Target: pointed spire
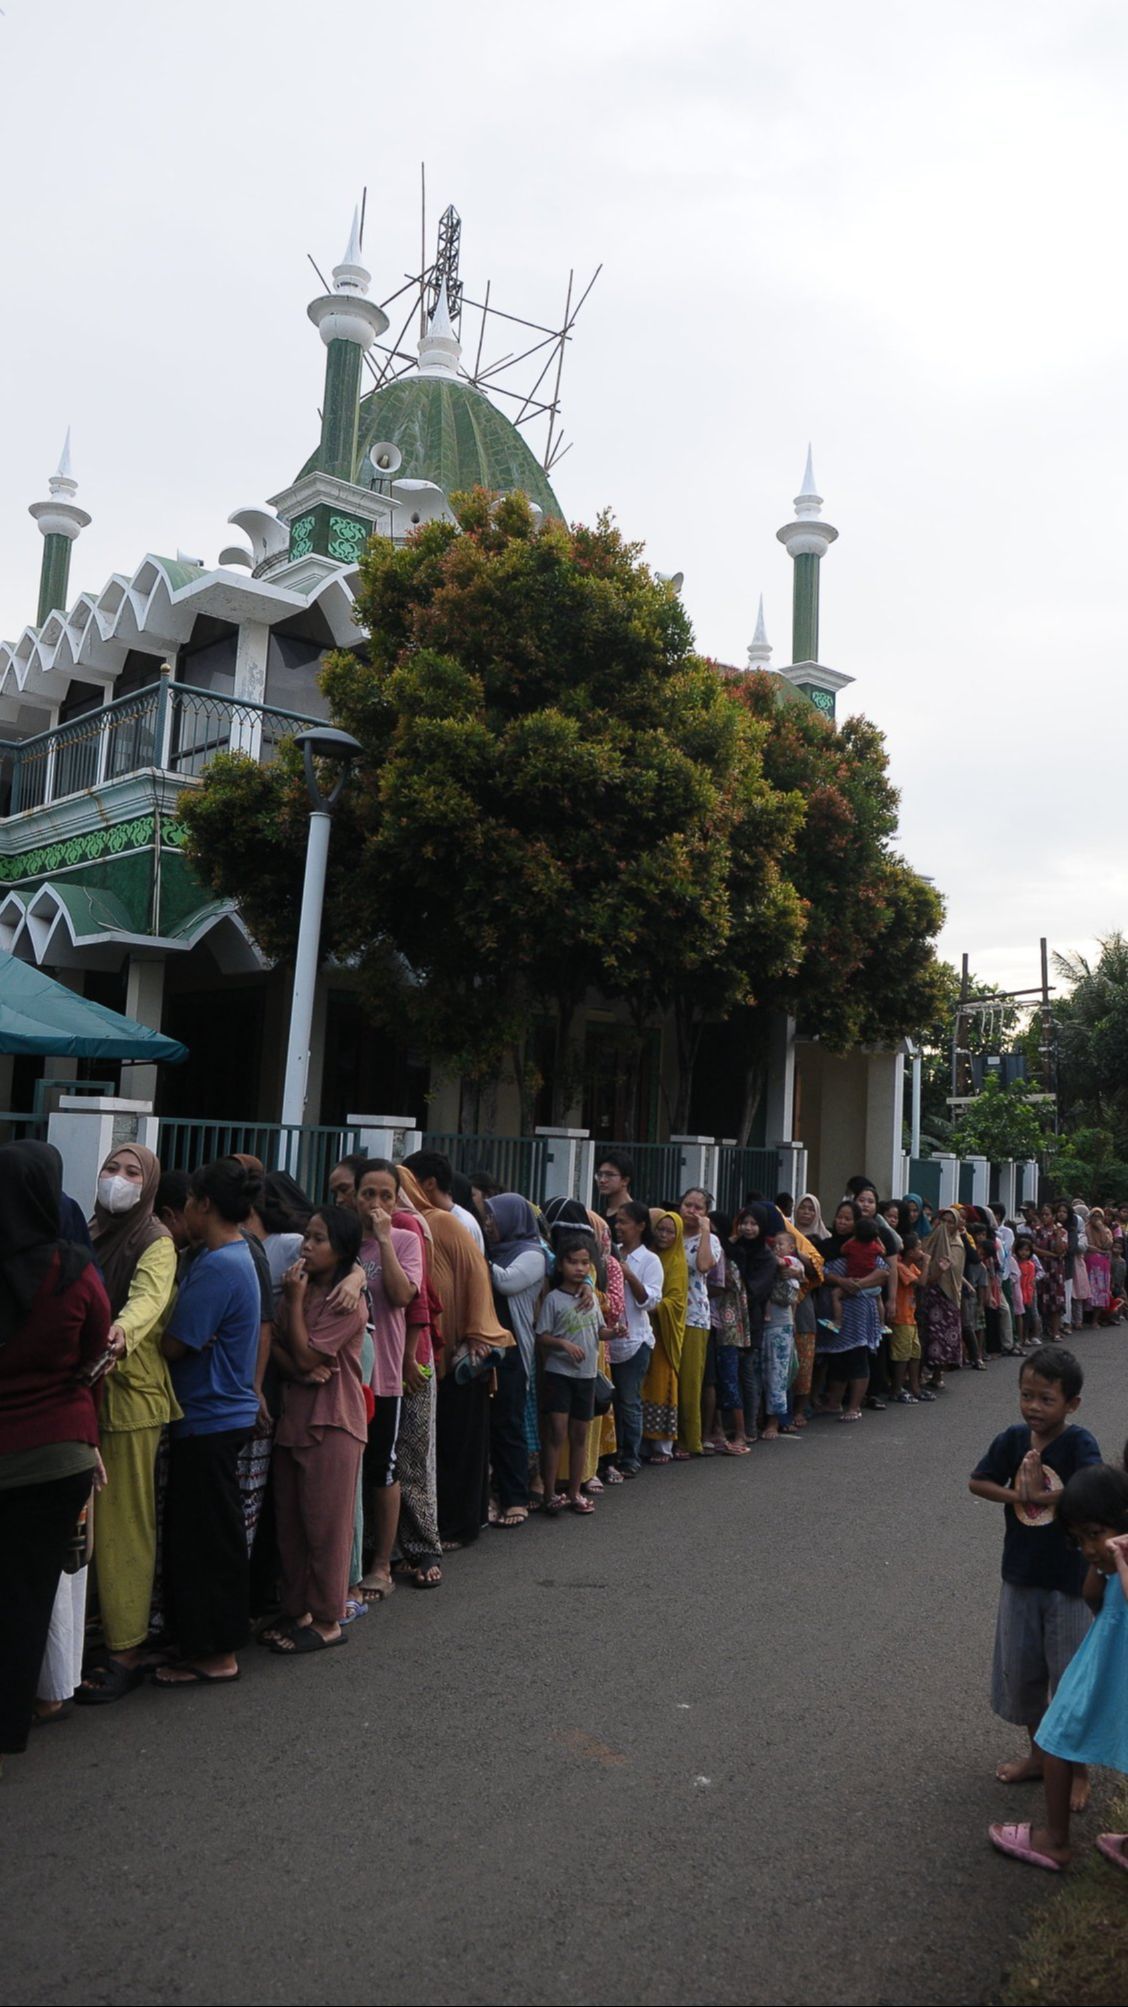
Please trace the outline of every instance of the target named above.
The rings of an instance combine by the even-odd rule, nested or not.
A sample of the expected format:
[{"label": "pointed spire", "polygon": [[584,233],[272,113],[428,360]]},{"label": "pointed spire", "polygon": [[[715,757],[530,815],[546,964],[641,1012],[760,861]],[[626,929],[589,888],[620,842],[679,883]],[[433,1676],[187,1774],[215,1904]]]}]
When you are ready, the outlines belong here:
[{"label": "pointed spire", "polygon": [[450,314],[446,278],[444,273],[434,310],[431,315],[427,333],[419,342],[419,371],[421,375],[457,378],[461,346],[453,327]]},{"label": "pointed spire", "polygon": [[765,669],[769,667],[772,653],[772,648],[766,633],[763,599],[762,593],[759,599],[757,622],[752,642],[748,646],[748,665],[750,669]]},{"label": "pointed spire", "polygon": [[343,260],[333,268],[333,286],[335,292],[363,295],[368,291],[371,275],[363,261],[360,245],[360,219],[359,208],[354,208],[351,230]]},{"label": "pointed spire", "polygon": [[813,465],[812,447],[809,443],[801,493],[794,498],[797,520],[813,520],[820,517],[823,499],[816,486]]},{"label": "pointed spire", "polygon": [[68,425],[56,472],[49,479],[49,491],[51,495],[68,499],[76,494],[78,485],[72,473],[71,456],[71,429]]}]

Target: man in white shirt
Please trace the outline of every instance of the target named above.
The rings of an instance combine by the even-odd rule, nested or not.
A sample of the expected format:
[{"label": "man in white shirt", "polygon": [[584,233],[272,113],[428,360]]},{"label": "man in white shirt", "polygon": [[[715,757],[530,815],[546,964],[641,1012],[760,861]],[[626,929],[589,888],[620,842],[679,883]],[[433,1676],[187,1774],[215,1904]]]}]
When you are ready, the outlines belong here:
[{"label": "man in white shirt", "polygon": [[641,1391],[650,1363],[655,1337],[649,1314],[661,1301],[664,1277],[661,1261],[648,1245],[650,1224],[648,1208],[628,1199],[609,1223],[616,1239],[624,1277],[625,1331],[608,1341],[608,1354],[615,1391],[615,1415],[619,1468],[625,1478],[633,1478],[640,1470],[643,1418]]}]

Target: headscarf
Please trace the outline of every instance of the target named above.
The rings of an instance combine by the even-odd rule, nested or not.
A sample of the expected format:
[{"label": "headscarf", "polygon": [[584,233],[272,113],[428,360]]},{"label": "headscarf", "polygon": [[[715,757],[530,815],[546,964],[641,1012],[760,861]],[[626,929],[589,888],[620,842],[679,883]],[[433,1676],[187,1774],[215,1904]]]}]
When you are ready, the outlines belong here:
[{"label": "headscarf", "polygon": [[663,1290],[661,1300],[652,1314],[659,1341],[674,1372],[679,1370],[685,1332],[688,1301],[688,1269],[684,1248],[683,1222],[678,1214],[661,1208],[651,1209],[652,1223],[665,1217],[674,1221],[677,1237],[669,1247],[656,1249],[663,1271]]},{"label": "headscarf", "polygon": [[594,1237],[593,1217],[577,1198],[556,1197],[548,1200],[542,1209],[542,1216],[546,1224],[551,1230],[564,1229],[579,1231]]},{"label": "headscarf", "polygon": [[519,1194],[510,1192],[497,1195],[485,1201],[485,1209],[497,1227],[499,1239],[488,1250],[488,1259],[503,1267],[511,1267],[524,1252],[542,1252],[534,1211],[529,1201]]},{"label": "headscarf", "polygon": [[16,1335],[22,1327],[54,1260],[59,1266],[56,1293],[61,1293],[79,1276],[92,1259],[89,1251],[61,1238],[62,1159],[56,1147],[36,1141],[23,1141],[0,1146],[0,1346]]},{"label": "headscarf", "polygon": [[[959,1213],[954,1205],[941,1209],[936,1227],[924,1243],[924,1251],[928,1261],[927,1278],[929,1283],[939,1287],[959,1309],[961,1304],[963,1279],[967,1253],[967,1243],[959,1223]],[[949,1215],[956,1220],[957,1231],[953,1238],[944,1222]],[[938,1265],[941,1260],[949,1260],[950,1266],[941,1272]]]},{"label": "headscarf", "polygon": [[851,1238],[860,1215],[856,1200],[846,1195],[835,1208],[833,1218],[845,1207],[850,1207],[854,1216],[850,1231],[842,1235],[832,1228],[823,1241],[819,1243],[819,1251],[827,1262],[836,1259],[841,1255],[845,1242]]},{"label": "headscarf", "polygon": [[171,1238],[167,1228],[154,1217],[153,1209],[161,1172],[159,1160],[145,1145],[132,1143],[117,1147],[111,1155],[132,1154],[143,1174],[139,1200],[127,1213],[112,1213],[97,1202],[91,1222],[95,1256],[103,1275],[113,1317],[117,1317],[126,1302],[138,1262],[147,1248],[161,1238]]},{"label": "headscarf", "polygon": [[[759,1237],[752,1241],[742,1240],[738,1235],[732,1240],[728,1252],[742,1279],[748,1304],[752,1329],[755,1334],[762,1310],[779,1275],[776,1255],[769,1242],[776,1232],[787,1231],[777,1208],[769,1202],[760,1201],[741,1208],[734,1222],[734,1233],[738,1220],[746,1216],[754,1219],[759,1228]],[[781,1222],[778,1227],[773,1223],[777,1218]]]},{"label": "headscarf", "polygon": [[829,1233],[822,1214],[820,1201],[814,1193],[804,1193],[799,1197],[793,1212],[793,1220],[802,1204],[806,1202],[812,1204],[815,1210],[815,1220],[809,1228],[795,1231],[803,1231],[809,1240],[816,1241],[829,1237]]},{"label": "headscarf", "polygon": [[397,1167],[400,1192],[431,1232],[431,1269],[435,1290],[442,1307],[442,1332],[445,1342],[443,1365],[448,1365],[456,1347],[467,1339],[504,1349],[514,1345],[513,1335],[498,1323],[486,1261],[472,1237],[451,1212],[430,1203],[413,1173],[403,1164]]}]

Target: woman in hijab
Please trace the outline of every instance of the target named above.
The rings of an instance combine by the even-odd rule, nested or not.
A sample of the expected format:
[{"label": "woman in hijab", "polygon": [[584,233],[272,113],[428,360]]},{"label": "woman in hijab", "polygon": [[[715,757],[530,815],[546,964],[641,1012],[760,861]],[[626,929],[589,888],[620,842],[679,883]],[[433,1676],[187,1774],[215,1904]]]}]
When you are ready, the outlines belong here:
[{"label": "woman in hijab", "polygon": [[[812,1392],[815,1362],[817,1333],[816,1294],[819,1283],[809,1274],[795,1309],[794,1338],[799,1368],[792,1386],[793,1426],[800,1429],[807,1426],[806,1408]],[[804,1193],[796,1203],[793,1219],[798,1245],[800,1235],[817,1248],[828,1236],[818,1197],[812,1193]],[[819,1256],[820,1278],[822,1264]]]},{"label": "woman in hijab", "polygon": [[181,1412],[173,1394],[168,1365],[159,1348],[160,1330],[175,1288],[176,1250],[169,1231],[153,1214],[161,1170],[155,1154],[141,1144],[128,1144],[113,1150],[101,1168],[91,1229],[96,1260],[103,1275],[113,1318],[109,1337],[116,1364],[106,1378],[101,1414],[102,1451],[107,1477],[106,1495],[99,1505],[95,1562],[105,1653],[90,1669],[75,1697],[79,1705],[114,1703],[142,1682],[157,1551],[156,1460],[162,1429]]},{"label": "woman in hijab", "polygon": [[772,1243],[775,1233],[787,1231],[776,1205],[760,1200],[743,1207],[734,1218],[729,1253],[741,1280],[747,1309],[749,1349],[744,1375],[742,1415],[735,1416],[736,1430],[750,1443],[757,1440],[759,1416],[766,1384],[764,1350],[766,1309],[781,1269]]},{"label": "woman in hijab", "polygon": [[107,1349],[111,1308],[89,1251],[62,1240],[60,1226],[61,1162],[57,1151],[44,1143],[22,1142],[0,1147],[0,1757],[25,1751],[56,1593],[65,1561],[100,1468],[95,1400],[90,1387]]},{"label": "woman in hijab", "polygon": [[962,1362],[962,1300],[968,1247],[955,1208],[945,1208],[940,1212],[935,1229],[924,1244],[925,1267],[917,1295],[920,1302],[924,1359],[930,1370],[929,1387],[934,1390],[942,1389],[944,1370],[959,1368]]},{"label": "woman in hijab", "polygon": [[688,1270],[684,1250],[684,1232],[680,1214],[657,1208],[651,1210],[653,1243],[663,1269],[663,1292],[659,1305],[651,1315],[657,1337],[642,1390],[644,1437],[652,1445],[649,1460],[652,1464],[671,1464],[678,1423],[678,1378],[688,1305]]},{"label": "woman in hijab", "polygon": [[1096,1207],[1090,1212],[1086,1223],[1088,1244],[1084,1259],[1088,1274],[1090,1302],[1096,1324],[1108,1324],[1111,1301],[1111,1269],[1112,1235],[1107,1225],[1103,1208]]},{"label": "woman in hijab", "polygon": [[490,1451],[499,1509],[491,1522],[506,1531],[526,1523],[529,1510],[528,1456],[525,1419],[530,1383],[535,1381],[535,1320],[537,1304],[547,1271],[547,1259],[531,1204],[518,1193],[501,1193],[484,1201],[487,1252],[498,1315],[510,1324],[517,1344],[506,1353],[497,1369],[497,1390],[490,1409]]},{"label": "woman in hijab", "polygon": [[475,1542],[488,1516],[489,1415],[491,1372],[483,1369],[492,1350],[510,1348],[515,1342],[496,1317],[486,1260],[456,1215],[449,1195],[435,1182],[434,1197],[429,1197],[407,1163],[397,1166],[400,1190],[431,1230],[433,1282],[442,1308],[436,1431],[439,1527],[444,1551],[453,1551]]}]

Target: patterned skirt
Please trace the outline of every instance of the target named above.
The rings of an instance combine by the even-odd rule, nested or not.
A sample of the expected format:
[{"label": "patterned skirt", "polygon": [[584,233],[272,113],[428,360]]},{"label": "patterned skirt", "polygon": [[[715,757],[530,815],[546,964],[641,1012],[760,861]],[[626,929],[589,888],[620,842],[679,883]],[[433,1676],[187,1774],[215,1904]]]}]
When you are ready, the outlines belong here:
[{"label": "patterned skirt", "polygon": [[678,1376],[667,1358],[662,1345],[660,1341],[652,1347],[650,1363],[642,1388],[643,1422],[644,1438],[653,1441],[668,1441],[676,1438],[678,1431]]}]

